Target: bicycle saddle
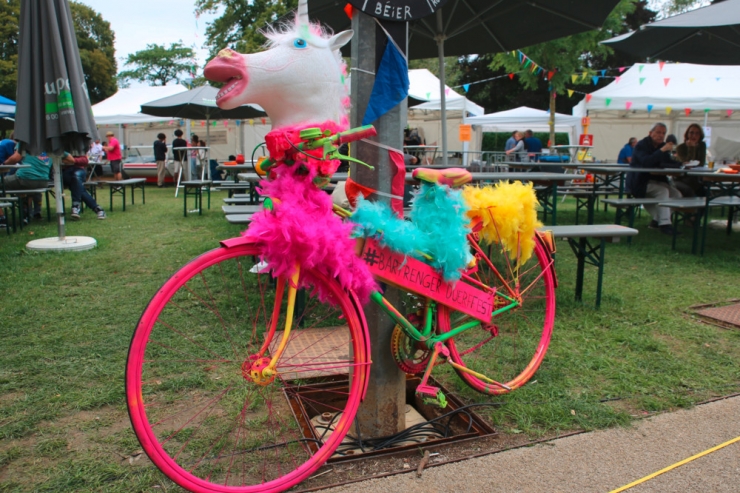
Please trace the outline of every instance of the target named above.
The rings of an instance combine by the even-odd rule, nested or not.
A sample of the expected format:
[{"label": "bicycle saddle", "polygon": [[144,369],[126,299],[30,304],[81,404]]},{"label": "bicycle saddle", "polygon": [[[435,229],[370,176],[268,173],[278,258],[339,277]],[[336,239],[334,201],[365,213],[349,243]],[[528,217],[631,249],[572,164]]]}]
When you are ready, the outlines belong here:
[{"label": "bicycle saddle", "polygon": [[472,177],[471,173],[464,169],[458,168],[439,169],[417,168],[412,173],[413,178],[429,183],[436,183],[440,185],[446,185],[452,187],[458,187],[472,181]]}]

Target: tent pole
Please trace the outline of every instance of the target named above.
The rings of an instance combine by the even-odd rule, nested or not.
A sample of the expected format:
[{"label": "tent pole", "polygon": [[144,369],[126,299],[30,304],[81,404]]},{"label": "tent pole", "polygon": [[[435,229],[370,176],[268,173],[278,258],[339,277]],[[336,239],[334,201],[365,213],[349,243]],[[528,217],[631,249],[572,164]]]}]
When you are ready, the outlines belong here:
[{"label": "tent pole", "polygon": [[441,128],[442,150],[442,164],[446,166],[448,165],[446,113],[446,99],[445,88],[446,84],[445,79],[444,46],[443,21],[442,14],[442,9],[438,9],[436,13],[437,27],[438,32],[436,38],[438,48],[439,68],[440,91],[441,113]]}]

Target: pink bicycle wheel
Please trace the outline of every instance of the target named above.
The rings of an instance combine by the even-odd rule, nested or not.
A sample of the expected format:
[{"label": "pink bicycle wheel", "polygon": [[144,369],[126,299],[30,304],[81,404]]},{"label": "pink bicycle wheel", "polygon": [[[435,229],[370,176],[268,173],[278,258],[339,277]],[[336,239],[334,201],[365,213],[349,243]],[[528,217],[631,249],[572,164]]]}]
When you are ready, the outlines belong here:
[{"label": "pink bicycle wheel", "polygon": [[[336,281],[314,273],[334,302],[325,304],[306,290],[300,294],[289,340],[276,368],[278,376],[270,382],[255,383],[249,370],[275,352],[285,327],[287,293],[259,261],[259,247],[252,244],[211,250],[190,262],[171,277],[155,295],[143,313],[132,338],[126,369],[126,395],[131,422],[141,445],[154,464],[175,483],[193,492],[268,492],[284,490],[306,479],[332,456],[352,425],[366,382],[369,366],[362,314],[354,297],[343,291]],[[274,321],[275,332],[271,342],[268,333]]]},{"label": "pink bicycle wheel", "polygon": [[[521,302],[518,307],[501,313],[492,319],[489,324],[478,324],[448,340],[447,344],[453,362],[472,370],[506,387],[489,382],[463,370],[456,370],[459,376],[473,389],[488,394],[502,394],[522,386],[534,375],[544,358],[551,338],[555,315],[555,281],[552,260],[538,239],[533,255],[528,261],[522,264],[517,259],[510,260],[499,244],[486,244],[481,242],[480,247],[485,256],[478,259],[478,271],[473,277],[485,284],[496,288],[499,294],[495,300],[497,310],[511,304],[503,295]],[[473,320],[467,316],[440,305],[438,317],[440,332],[446,332]]]}]

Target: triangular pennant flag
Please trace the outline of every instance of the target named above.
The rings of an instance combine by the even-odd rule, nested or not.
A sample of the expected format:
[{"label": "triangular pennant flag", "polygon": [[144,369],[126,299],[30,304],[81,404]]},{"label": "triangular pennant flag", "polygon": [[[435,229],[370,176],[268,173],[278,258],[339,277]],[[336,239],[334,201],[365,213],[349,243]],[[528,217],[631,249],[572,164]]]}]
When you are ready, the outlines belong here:
[{"label": "triangular pennant flag", "polygon": [[704,109],[705,114],[706,113],[709,113],[710,111],[710,109]]},{"label": "triangular pennant flag", "polygon": [[548,71],[548,80],[551,80],[555,73],[554,71]]},{"label": "triangular pennant flag", "polygon": [[524,62],[523,68],[527,68],[531,65],[532,61],[528,59]]},{"label": "triangular pennant flag", "polygon": [[449,96],[450,92],[450,88],[445,88],[445,95],[448,96]]},{"label": "triangular pennant flag", "polygon": [[463,87],[464,91],[467,93],[469,90],[470,84],[464,84]]},{"label": "triangular pennant flag", "polygon": [[354,10],[351,4],[347,3],[344,8],[344,11],[348,18],[352,19],[353,14]]},{"label": "triangular pennant flag", "polygon": [[597,85],[598,81],[599,81],[599,77],[597,76],[593,76],[592,79],[593,84],[596,85]]},{"label": "triangular pennant flag", "polygon": [[549,84],[548,87],[548,92],[551,92],[552,90],[552,84]]},{"label": "triangular pennant flag", "polygon": [[728,119],[733,114],[733,110],[726,110],[727,114]]},{"label": "triangular pennant flag", "polygon": [[666,114],[666,115],[670,115],[672,111],[672,107],[668,106],[665,108]]},{"label": "triangular pennant flag", "polygon": [[626,67],[619,67],[618,69],[620,73],[624,72],[626,69]]},{"label": "triangular pennant flag", "polygon": [[639,65],[638,70],[641,73],[644,67],[644,65]]},{"label": "triangular pennant flag", "polygon": [[628,101],[626,103],[625,101],[625,106],[626,110],[629,110],[631,108],[632,104],[632,102]]},{"label": "triangular pennant flag", "polygon": [[582,80],[586,80],[588,76],[588,72],[584,71],[581,75],[582,75]]},{"label": "triangular pennant flag", "polygon": [[235,122],[237,127],[240,127],[241,125],[241,120],[236,120]]},{"label": "triangular pennant flag", "polygon": [[664,85],[667,86],[670,80],[670,78],[664,78]]},{"label": "triangular pennant flag", "polygon": [[603,68],[600,72],[601,76],[604,77],[606,73],[606,70],[604,69]]},{"label": "triangular pennant flag", "polygon": [[524,58],[526,58],[522,52],[520,51],[519,50],[518,55],[519,62],[520,64],[522,63]]},{"label": "triangular pennant flag", "polygon": [[653,107],[653,105],[652,104],[648,104],[647,106],[647,110],[649,114],[652,111]]},{"label": "triangular pennant flag", "polygon": [[396,106],[407,97],[409,88],[408,65],[402,53],[398,50],[393,42],[389,39],[376,74],[375,80],[368,104],[361,125],[369,125]]},{"label": "triangular pennant flag", "polygon": [[665,62],[664,61],[660,61],[659,64],[659,69],[661,72],[663,68],[665,64]]},{"label": "triangular pennant flag", "polygon": [[586,94],[585,98],[587,103],[591,101],[592,97],[592,95],[590,94]]},{"label": "triangular pennant flag", "polygon": [[607,106],[608,107],[611,103],[612,99],[610,98],[606,98],[605,101],[605,106]]},{"label": "triangular pennant flag", "polygon": [[426,93],[426,97],[429,101],[431,98],[431,93],[429,92]]},{"label": "triangular pennant flag", "polygon": [[579,76],[578,74],[574,74],[570,76],[573,84],[575,84],[577,81]]},{"label": "triangular pennant flag", "polygon": [[249,119],[248,122],[249,125],[252,126],[254,125],[254,121],[253,119]]},{"label": "triangular pennant flag", "polygon": [[692,110],[689,108],[685,108],[684,111],[686,116],[689,116],[690,115]]},{"label": "triangular pennant flag", "polygon": [[515,75],[514,73],[509,73],[508,76],[512,81]]},{"label": "triangular pennant flag", "polygon": [[695,79],[696,78],[689,78],[690,83],[693,83]]},{"label": "triangular pennant flag", "polygon": [[266,118],[262,117],[264,118],[261,118],[261,122],[264,126],[266,123]]},{"label": "triangular pennant flag", "polygon": [[223,123],[224,127],[228,127],[228,120],[224,120]]},{"label": "triangular pennant flag", "polygon": [[621,77],[619,76],[615,76],[615,83],[619,83],[619,82],[621,79]]},{"label": "triangular pennant flag", "polygon": [[572,97],[573,93],[574,95],[574,90],[568,89],[567,90],[569,97]]},{"label": "triangular pennant flag", "polygon": [[643,83],[646,79],[647,78],[639,78],[639,84],[642,85]]}]

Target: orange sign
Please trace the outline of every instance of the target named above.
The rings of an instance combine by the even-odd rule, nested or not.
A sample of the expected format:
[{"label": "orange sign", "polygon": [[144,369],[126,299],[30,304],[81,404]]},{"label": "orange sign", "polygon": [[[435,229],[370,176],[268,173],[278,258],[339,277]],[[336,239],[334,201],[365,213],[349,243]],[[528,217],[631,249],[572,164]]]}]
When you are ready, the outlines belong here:
[{"label": "orange sign", "polygon": [[589,126],[590,124],[590,117],[586,116],[587,117],[583,117],[581,123],[584,126]]},{"label": "orange sign", "polygon": [[459,127],[459,140],[462,142],[470,142],[472,138],[472,125],[466,124],[461,124]]}]

